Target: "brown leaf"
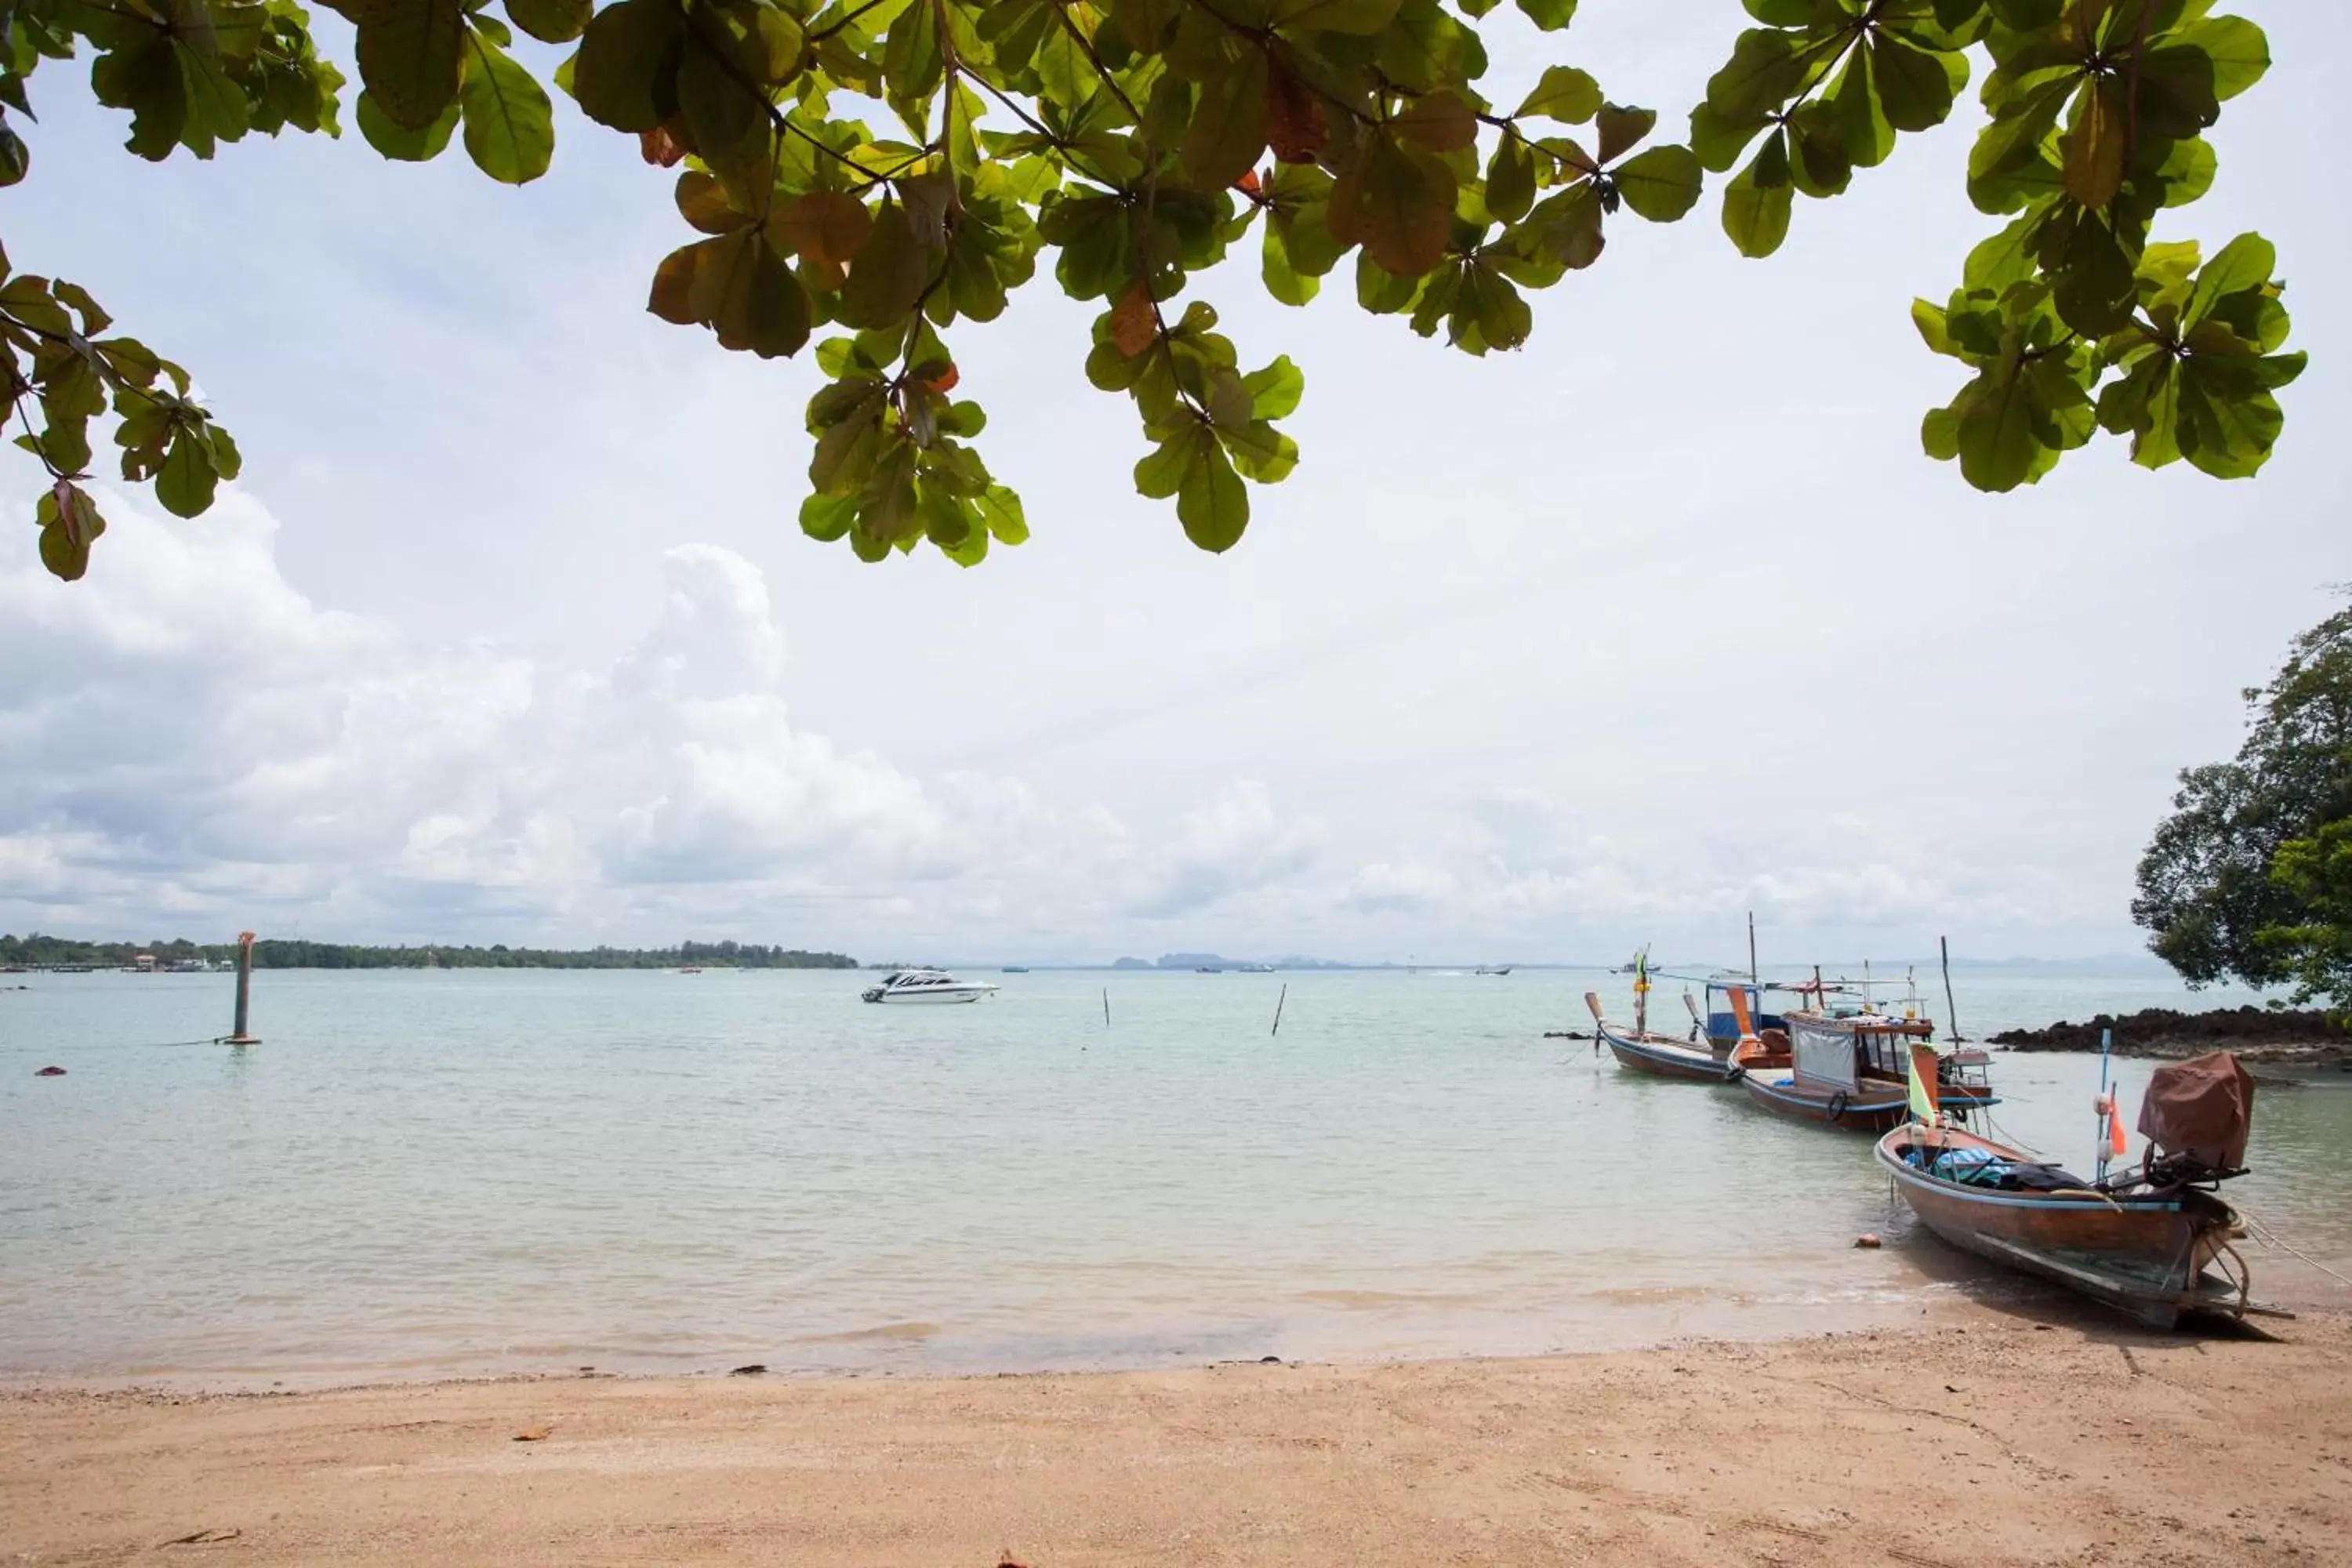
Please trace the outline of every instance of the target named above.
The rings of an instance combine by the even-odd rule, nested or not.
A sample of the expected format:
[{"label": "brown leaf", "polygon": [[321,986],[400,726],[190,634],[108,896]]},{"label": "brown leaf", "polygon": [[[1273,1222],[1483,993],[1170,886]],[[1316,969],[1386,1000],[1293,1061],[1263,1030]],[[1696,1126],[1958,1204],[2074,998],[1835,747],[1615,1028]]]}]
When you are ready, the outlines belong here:
[{"label": "brown leaf", "polygon": [[516,1434],[512,1440],[518,1442],[534,1442],[543,1440],[549,1436],[552,1427],[545,1423],[527,1428]]},{"label": "brown leaf", "polygon": [[1151,299],[1144,286],[1139,282],[1131,287],[1111,310],[1108,331],[1110,341],[1129,358],[1138,357],[1150,347],[1158,335]]},{"label": "brown leaf", "polygon": [[1234,187],[1254,199],[1262,194],[1262,184],[1256,170],[1246,171],[1234,184]]},{"label": "brown leaf", "polygon": [[1328,133],[1320,101],[1311,89],[1275,60],[1266,83],[1266,134],[1268,143],[1278,161],[1294,163],[1312,163],[1325,146]]},{"label": "brown leaf", "polygon": [[639,132],[642,157],[646,163],[665,168],[673,167],[686,157],[686,150],[671,138],[666,128],[656,127]]},{"label": "brown leaf", "polygon": [[934,393],[944,394],[953,389],[960,383],[960,371],[953,363],[950,363],[943,370],[925,380],[922,384]]}]

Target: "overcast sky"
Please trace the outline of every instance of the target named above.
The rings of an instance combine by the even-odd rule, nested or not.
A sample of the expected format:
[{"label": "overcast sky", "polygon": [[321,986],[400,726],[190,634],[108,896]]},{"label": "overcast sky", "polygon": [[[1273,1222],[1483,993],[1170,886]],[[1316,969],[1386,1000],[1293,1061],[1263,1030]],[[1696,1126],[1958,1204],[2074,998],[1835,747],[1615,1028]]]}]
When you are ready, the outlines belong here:
[{"label": "overcast sky", "polygon": [[[2141,472],[2106,438],[2030,493],[1987,499],[1918,451],[1918,416],[1958,385],[1907,324],[1912,296],[1944,297],[1986,220],[1961,190],[1973,107],[1831,203],[1803,203],[1779,258],[1743,262],[1720,233],[1715,193],[1675,228],[1617,219],[1602,264],[1539,298],[1527,350],[1478,362],[1356,310],[1345,280],[1304,311],[1264,299],[1251,246],[1198,282],[1252,365],[1286,352],[1307,370],[1296,477],[1254,494],[1251,532],[1223,558],[1193,551],[1167,507],[1133,495],[1134,412],[1080,375],[1090,311],[1035,287],[998,322],[951,335],[992,468],[1025,495],[1034,540],[967,572],[929,551],[874,567],[798,534],[813,364],[751,360],[642,310],[653,264],[685,238],[664,174],[561,100],[554,170],[520,193],[487,182],[457,152],[425,167],[385,164],[358,137],[249,139],[208,163],[138,162],[76,66],[38,72],[31,179],[0,196],[11,262],[84,283],[130,331],[191,366],[246,454],[245,479],[195,522],[100,489],[111,528],[79,585],[41,573],[29,524],[39,470],[11,450],[0,489],[0,927],[98,935],[654,943],[726,936],[861,953],[1089,960],[1185,948],[1361,958],[1619,959],[1643,941],[1684,958],[1739,953],[1748,908],[1784,958],[1922,953],[2085,955],[2131,951],[2131,870],[2182,766],[2232,752],[2252,685],[2345,580],[2347,230],[2321,72],[2352,50],[2352,13],[2321,0],[2244,0],[2280,63],[2220,127],[2221,183],[2159,232],[2218,243],[2256,226],[2276,242],[2308,374],[2287,393],[2284,444],[2258,481]],[[1591,0],[1563,46],[1492,18],[1491,97],[1513,100],[1549,59],[1572,59],[1674,133],[1743,21],[1735,0]]]}]

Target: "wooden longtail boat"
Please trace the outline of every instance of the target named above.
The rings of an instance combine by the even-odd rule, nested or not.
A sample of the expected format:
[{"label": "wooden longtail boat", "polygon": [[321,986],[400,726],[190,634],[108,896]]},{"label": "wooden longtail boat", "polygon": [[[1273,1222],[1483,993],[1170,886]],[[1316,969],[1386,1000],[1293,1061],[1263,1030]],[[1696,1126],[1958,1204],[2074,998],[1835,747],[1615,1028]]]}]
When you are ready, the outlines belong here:
[{"label": "wooden longtail boat", "polygon": [[1623,1030],[1607,1022],[1596,994],[1588,991],[1585,998],[1594,1019],[1598,1038],[1608,1047],[1621,1067],[1661,1077],[1719,1083],[1727,1079],[1727,1058],[1716,1052],[1704,1039],[1687,1040],[1641,1029]]},{"label": "wooden longtail boat", "polygon": [[[1876,1146],[1876,1158],[1922,1223],[1944,1241],[2006,1266],[2053,1280],[2123,1310],[2153,1328],[2170,1329],[2184,1311],[2287,1316],[2247,1299],[2247,1269],[2230,1244],[2244,1233],[2238,1215],[2218,1194],[2184,1182],[2139,1181],[2102,1189],[2013,1149],[1958,1129],[1914,1123],[1886,1132]],[[2212,1265],[2234,1264],[2234,1279],[2210,1272]],[[1988,1173],[1999,1171],[2012,1187],[1990,1184]]]},{"label": "wooden longtail boat", "polygon": [[[1781,1029],[1767,1029],[1760,1037],[1746,1034],[1732,1054],[1734,1075],[1759,1107],[1790,1119],[1879,1134],[1899,1126],[1908,1118],[1909,1046],[1932,1039],[1933,1025],[1923,1017],[1898,1017],[1872,1011],[1840,1016],[1816,1009],[1787,1012]],[[1970,1050],[1937,1056],[1937,1089],[1942,1106],[1956,1115],[1999,1102],[1987,1079],[1988,1058]],[[1736,1013],[1746,1013],[1745,995],[1732,994]]]}]

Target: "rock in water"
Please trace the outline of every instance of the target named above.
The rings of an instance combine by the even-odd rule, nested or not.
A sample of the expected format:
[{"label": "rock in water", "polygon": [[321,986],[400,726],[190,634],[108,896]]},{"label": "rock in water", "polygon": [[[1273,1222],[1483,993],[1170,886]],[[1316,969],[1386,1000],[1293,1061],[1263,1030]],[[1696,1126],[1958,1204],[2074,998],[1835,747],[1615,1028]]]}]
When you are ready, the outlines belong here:
[{"label": "rock in water", "polygon": [[1858,1248],[1874,1249],[1882,1247],[1882,1239],[1877,1233],[1866,1232],[1857,1236],[1853,1245]]},{"label": "rock in water", "polygon": [[34,1076],[46,1078],[66,1076],[67,1070],[61,1067],[53,1065],[41,1068]]}]

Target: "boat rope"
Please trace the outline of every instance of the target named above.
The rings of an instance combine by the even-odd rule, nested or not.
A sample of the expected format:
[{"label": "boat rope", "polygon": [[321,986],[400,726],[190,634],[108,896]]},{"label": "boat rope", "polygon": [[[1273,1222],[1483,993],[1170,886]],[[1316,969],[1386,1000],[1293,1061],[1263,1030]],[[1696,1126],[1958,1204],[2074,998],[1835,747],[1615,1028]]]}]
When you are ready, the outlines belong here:
[{"label": "boat rope", "polygon": [[2111,1195],[2095,1189],[2080,1188],[2053,1188],[2042,1195],[2052,1197],[2081,1197],[2095,1198],[2106,1204],[2112,1209],[2121,1212],[2122,1205]]},{"label": "boat rope", "polygon": [[122,1041],[100,1042],[86,1042],[56,1047],[59,1050],[78,1051],[89,1049],[125,1048],[161,1048],[222,1044],[227,1042],[230,1037],[222,1036],[193,1039],[156,1042]]},{"label": "boat rope", "polygon": [[2268,1245],[2278,1247],[2314,1268],[2347,1287],[2352,1287],[2352,1279],[2288,1243],[2268,1226],[2242,1209],[2239,1209],[2238,1214],[2254,1233]]}]

